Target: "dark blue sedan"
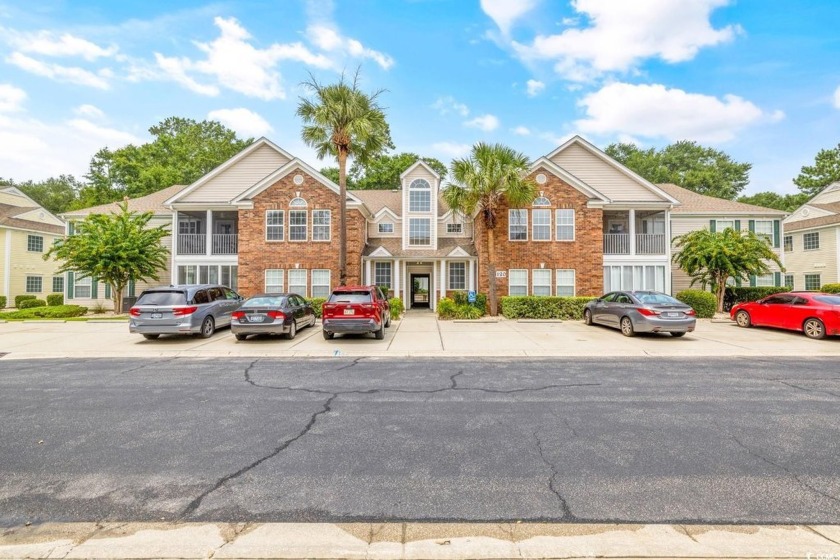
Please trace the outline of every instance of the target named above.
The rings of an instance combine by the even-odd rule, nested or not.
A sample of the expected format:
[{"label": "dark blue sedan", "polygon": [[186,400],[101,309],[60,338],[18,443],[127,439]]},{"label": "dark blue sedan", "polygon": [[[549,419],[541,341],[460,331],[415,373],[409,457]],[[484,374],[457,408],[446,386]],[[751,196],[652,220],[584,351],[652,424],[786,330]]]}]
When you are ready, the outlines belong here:
[{"label": "dark blue sedan", "polygon": [[299,329],[316,325],[316,317],[314,309],[301,295],[291,293],[266,293],[254,296],[246,300],[239,309],[232,314],[231,329],[237,340],[245,340],[249,334],[283,335],[288,339],[294,339]]}]

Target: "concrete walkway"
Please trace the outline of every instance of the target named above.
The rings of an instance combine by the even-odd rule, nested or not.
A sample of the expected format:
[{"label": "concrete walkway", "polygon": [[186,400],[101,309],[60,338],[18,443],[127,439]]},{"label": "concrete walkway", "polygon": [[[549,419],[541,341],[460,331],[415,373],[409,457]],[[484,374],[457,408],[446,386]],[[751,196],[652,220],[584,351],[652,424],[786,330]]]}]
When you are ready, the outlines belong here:
[{"label": "concrete walkway", "polygon": [[221,524],[159,524],[77,523],[14,528],[0,534],[0,558],[94,558],[251,559],[255,558],[368,559],[429,559],[660,558],[752,558],[834,559],[840,557],[840,526],[774,526],[612,525],[498,524],[411,524],[395,523],[373,524]]}]

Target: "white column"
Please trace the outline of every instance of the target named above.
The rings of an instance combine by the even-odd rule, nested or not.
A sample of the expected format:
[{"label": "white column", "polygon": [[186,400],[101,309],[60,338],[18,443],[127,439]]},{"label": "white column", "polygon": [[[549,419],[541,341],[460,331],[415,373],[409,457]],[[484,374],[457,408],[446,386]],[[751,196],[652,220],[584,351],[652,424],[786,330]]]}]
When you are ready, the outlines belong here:
[{"label": "white column", "polygon": [[170,284],[174,285],[178,283],[178,272],[176,263],[178,251],[179,232],[178,221],[178,211],[173,209],[172,218],[171,238],[172,237],[171,247]]},{"label": "white column", "polygon": [[475,281],[474,271],[475,261],[471,259],[468,263],[468,290],[477,291],[474,281]]},{"label": "white column", "polygon": [[439,284],[440,294],[440,298],[446,297],[447,280],[446,269],[446,260],[442,259],[440,263],[440,280]]},{"label": "white column", "polygon": [[212,210],[206,210],[206,255],[212,255]]},{"label": "white column", "polygon": [[394,293],[394,298],[399,298],[401,291],[401,277],[400,273],[401,263],[400,261],[395,259],[392,265],[392,272],[393,276],[392,280]]},{"label": "white column", "polygon": [[672,259],[671,242],[671,221],[670,212],[667,208],[665,211],[665,253],[667,257],[667,262],[665,266],[665,293],[672,294],[672,264],[671,257]]},{"label": "white column", "polygon": [[629,209],[629,239],[630,255],[636,255],[636,242],[635,219],[635,209]]},{"label": "white column", "polygon": [[365,261],[365,279],[363,284],[368,285],[375,284],[375,280],[372,276],[372,261],[369,259]]},{"label": "white column", "polygon": [[[14,305],[11,303],[11,292],[10,287],[12,263],[11,264],[12,246],[12,230],[8,229],[5,229],[5,245],[4,268],[4,279],[3,277],[4,290],[3,294],[6,298],[6,305],[9,306]],[[65,279],[67,276],[65,273]]]}]

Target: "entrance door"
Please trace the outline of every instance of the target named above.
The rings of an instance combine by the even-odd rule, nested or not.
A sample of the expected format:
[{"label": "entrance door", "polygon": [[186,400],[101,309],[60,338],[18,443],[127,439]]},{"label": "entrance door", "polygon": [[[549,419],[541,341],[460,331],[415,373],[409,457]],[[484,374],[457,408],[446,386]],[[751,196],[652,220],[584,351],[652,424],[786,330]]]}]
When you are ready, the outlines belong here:
[{"label": "entrance door", "polygon": [[430,307],[430,274],[410,274],[411,290],[411,307]]}]

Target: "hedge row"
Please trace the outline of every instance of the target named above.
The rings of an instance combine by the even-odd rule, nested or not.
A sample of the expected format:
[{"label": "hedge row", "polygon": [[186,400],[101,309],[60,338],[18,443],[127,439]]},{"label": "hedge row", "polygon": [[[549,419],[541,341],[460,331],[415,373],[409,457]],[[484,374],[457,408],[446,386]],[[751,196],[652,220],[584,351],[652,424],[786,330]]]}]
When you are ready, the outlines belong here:
[{"label": "hedge row", "polygon": [[75,305],[63,305],[61,306],[52,306],[38,307],[15,311],[0,313],[0,319],[24,319],[45,318],[58,319],[62,318],[79,317],[84,315],[89,311],[87,307]]},{"label": "hedge row", "polygon": [[28,299],[22,300],[18,306],[18,309],[21,310],[39,307],[46,307],[48,303],[44,300],[38,299]]},{"label": "hedge row", "polygon": [[48,306],[59,306],[64,304],[64,297],[62,293],[54,293],[47,295],[46,300]]},{"label": "hedge row", "polygon": [[522,318],[541,319],[581,320],[583,316],[583,311],[586,304],[596,298],[592,297],[559,297],[537,296],[505,296],[500,299],[502,315],[509,319],[518,319]]},{"label": "hedge row", "polygon": [[716,311],[717,303],[715,295],[709,292],[701,290],[684,290],[676,294],[676,299],[691,306],[697,314],[697,318],[713,318]]},{"label": "hedge row", "polygon": [[466,303],[459,304],[452,298],[445,297],[438,300],[437,310],[438,318],[443,320],[460,319],[480,319],[484,314],[484,310],[472,304]]},{"label": "hedge row", "polygon": [[821,291],[828,293],[836,294],[840,294],[840,284],[836,283],[832,283],[830,284],[824,284],[821,289]]},{"label": "hedge row", "polygon": [[15,307],[19,309],[21,308],[21,302],[28,300],[33,300],[37,298],[37,296],[30,294],[26,294],[22,295],[17,295],[14,297]]},{"label": "hedge row", "polygon": [[780,287],[727,287],[724,296],[724,308],[727,312],[737,303],[756,301],[773,294],[787,292],[791,288],[784,286]]}]

